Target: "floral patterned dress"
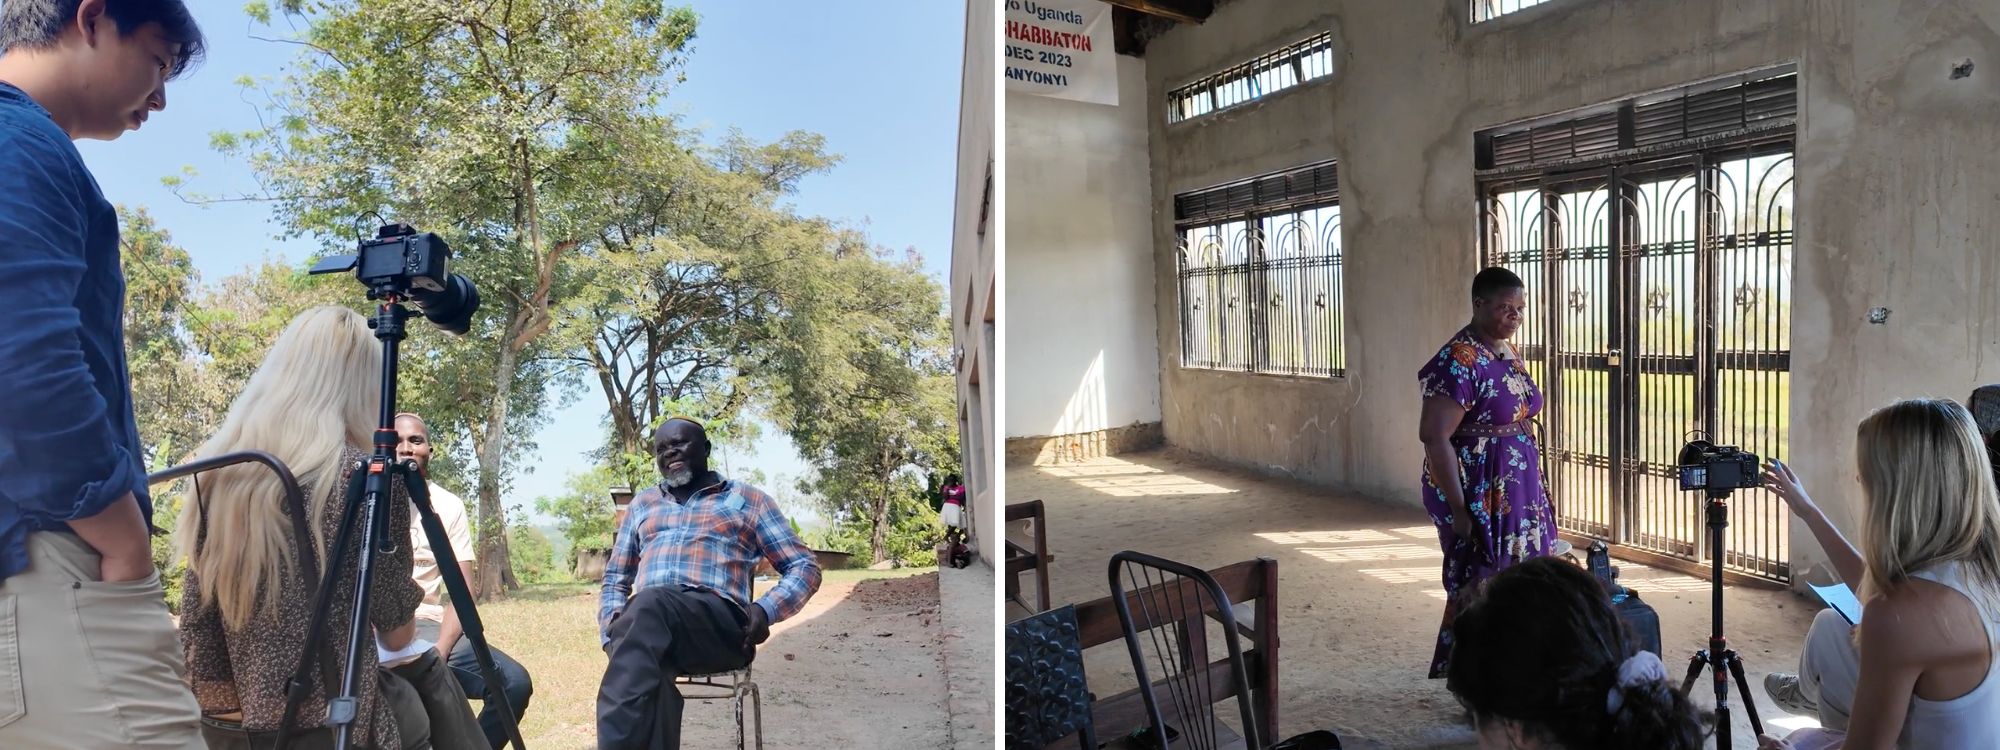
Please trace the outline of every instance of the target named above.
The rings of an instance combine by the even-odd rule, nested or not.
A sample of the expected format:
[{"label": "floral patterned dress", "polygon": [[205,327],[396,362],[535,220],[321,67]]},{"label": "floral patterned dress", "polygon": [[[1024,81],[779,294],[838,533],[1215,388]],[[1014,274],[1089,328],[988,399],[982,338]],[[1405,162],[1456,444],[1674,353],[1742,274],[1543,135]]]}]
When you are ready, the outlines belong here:
[{"label": "floral patterned dress", "polygon": [[[1523,434],[1499,437],[1453,436],[1452,443],[1460,468],[1459,482],[1476,530],[1474,539],[1461,539],[1453,528],[1452,513],[1427,464],[1423,477],[1424,503],[1438,532],[1444,554],[1443,583],[1448,601],[1440,628],[1429,677],[1444,677],[1450,653],[1450,628],[1459,592],[1514,564],[1545,554],[1557,535],[1553,512],[1543,481],[1537,444],[1532,431]],[[1464,428],[1496,428],[1534,418],[1543,407],[1543,395],[1519,359],[1506,356],[1467,327],[1454,336],[1419,373],[1423,398],[1449,397],[1465,408]]]}]

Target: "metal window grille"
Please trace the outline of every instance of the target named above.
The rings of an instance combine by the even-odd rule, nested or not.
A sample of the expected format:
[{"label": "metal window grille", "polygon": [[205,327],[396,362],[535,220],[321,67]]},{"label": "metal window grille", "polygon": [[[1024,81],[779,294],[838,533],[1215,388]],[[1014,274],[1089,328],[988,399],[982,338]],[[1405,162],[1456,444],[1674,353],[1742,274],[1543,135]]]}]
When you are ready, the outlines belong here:
[{"label": "metal window grille", "polygon": [[1178,277],[1181,309],[1182,366],[1186,367],[1301,376],[1336,377],[1345,373],[1342,247],[1336,164],[1327,162],[1176,196],[1176,228],[1180,237]]},{"label": "metal window grille", "polygon": [[1167,93],[1168,121],[1176,123],[1228,108],[1331,74],[1333,60],[1330,33],[1322,33],[1172,90]]},{"label": "metal window grille", "polygon": [[[1763,456],[1785,456],[1788,448],[1793,248],[1793,124],[1795,77],[1759,75],[1619,105],[1613,110],[1496,134],[1480,133],[1482,245],[1486,263],[1511,268],[1527,282],[1530,314],[1515,342],[1545,394],[1547,481],[1563,530],[1628,546],[1674,566],[1698,570],[1715,553],[1708,549],[1700,499],[1678,491],[1674,472],[1678,450],[1694,429]],[[1789,581],[1789,525],[1783,504],[1764,493],[1737,494],[1726,541],[1725,568],[1746,575]],[[1605,149],[1596,122],[1615,121],[1615,148]]]},{"label": "metal window grille", "polygon": [[1549,0],[1471,0],[1471,22],[1476,23],[1486,21],[1544,3]]}]

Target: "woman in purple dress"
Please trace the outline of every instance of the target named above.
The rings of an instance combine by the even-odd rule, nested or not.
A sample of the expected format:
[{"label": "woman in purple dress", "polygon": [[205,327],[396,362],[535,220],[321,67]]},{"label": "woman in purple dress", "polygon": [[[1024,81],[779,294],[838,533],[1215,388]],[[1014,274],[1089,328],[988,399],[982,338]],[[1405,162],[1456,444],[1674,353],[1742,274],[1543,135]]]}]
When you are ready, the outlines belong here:
[{"label": "woman in purple dress", "polygon": [[1529,421],[1543,408],[1542,394],[1507,340],[1519,330],[1525,311],[1524,283],[1515,273],[1496,267],[1479,272],[1472,285],[1473,317],[1419,373],[1423,398],[1420,437],[1425,447],[1424,503],[1438,532],[1444,554],[1443,579],[1447,602],[1429,677],[1444,677],[1450,654],[1450,630],[1460,591],[1514,564],[1547,554],[1556,534],[1553,512],[1541,475],[1539,453]]}]

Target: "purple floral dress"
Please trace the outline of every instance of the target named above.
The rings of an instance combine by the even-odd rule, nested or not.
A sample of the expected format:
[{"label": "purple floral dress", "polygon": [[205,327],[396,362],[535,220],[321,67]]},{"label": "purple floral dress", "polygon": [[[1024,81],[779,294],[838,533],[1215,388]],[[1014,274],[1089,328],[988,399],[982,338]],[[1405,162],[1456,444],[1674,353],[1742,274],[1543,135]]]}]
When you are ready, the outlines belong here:
[{"label": "purple floral dress", "polygon": [[[1461,539],[1453,529],[1451,510],[1426,465],[1423,479],[1425,506],[1438,532],[1444,554],[1443,583],[1448,602],[1439,632],[1429,677],[1444,677],[1450,650],[1450,629],[1460,591],[1516,563],[1546,554],[1556,534],[1553,512],[1542,478],[1538,449],[1533,432],[1506,437],[1453,437],[1452,442],[1461,470],[1459,481],[1476,528],[1476,540]],[[1504,356],[1467,327],[1454,336],[1419,373],[1423,398],[1450,397],[1466,409],[1464,426],[1498,427],[1528,420],[1541,412],[1543,396],[1520,360]]]}]

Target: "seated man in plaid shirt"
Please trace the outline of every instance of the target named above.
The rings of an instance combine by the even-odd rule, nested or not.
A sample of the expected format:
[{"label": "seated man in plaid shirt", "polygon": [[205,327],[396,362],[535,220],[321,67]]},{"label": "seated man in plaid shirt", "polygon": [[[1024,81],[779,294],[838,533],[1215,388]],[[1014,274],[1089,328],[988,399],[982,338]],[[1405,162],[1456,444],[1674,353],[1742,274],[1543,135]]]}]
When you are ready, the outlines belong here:
[{"label": "seated man in plaid shirt", "polygon": [[[654,435],[653,452],[664,481],[635,495],[619,529],[603,581],[599,621],[609,661],[598,695],[598,747],[605,750],[678,749],[684,701],[672,681],[680,675],[715,673],[741,669],[753,660],[756,646],[768,638],[770,625],[795,615],[820,586],[821,571],[812,552],[802,544],[769,495],[747,484],[728,480],[709,470],[710,443],[703,427],[689,419],[677,418],[664,422]],[[751,600],[753,571],[759,558],[768,559],[783,578],[759,600]]]}]

